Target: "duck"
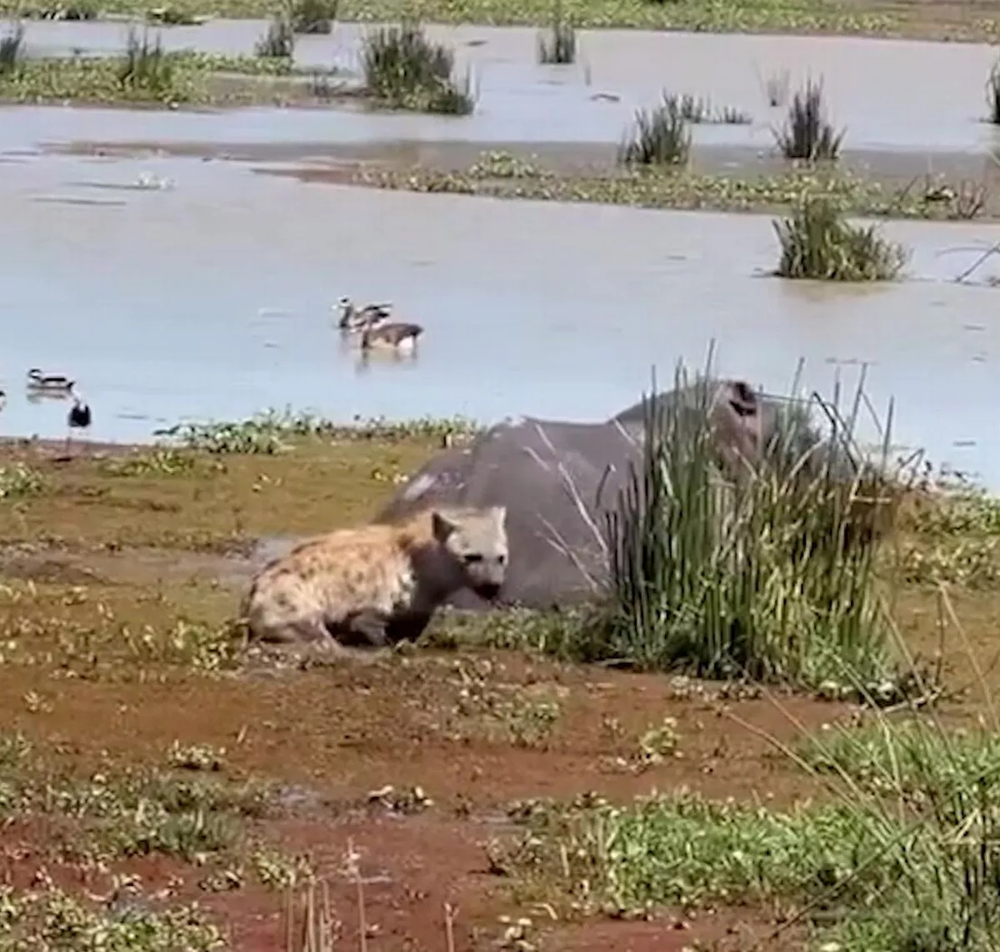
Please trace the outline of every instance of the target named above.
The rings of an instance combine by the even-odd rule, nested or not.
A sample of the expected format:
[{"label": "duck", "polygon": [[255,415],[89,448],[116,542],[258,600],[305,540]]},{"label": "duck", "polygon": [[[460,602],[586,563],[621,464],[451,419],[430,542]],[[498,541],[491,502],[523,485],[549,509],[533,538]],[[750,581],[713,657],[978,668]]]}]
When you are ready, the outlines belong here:
[{"label": "duck", "polygon": [[390,315],[392,306],[391,302],[376,304],[372,303],[360,308],[356,308],[348,296],[342,296],[337,303],[340,311],[339,329],[352,331],[361,330],[368,326],[374,326],[388,319]]},{"label": "duck", "polygon": [[360,345],[362,351],[369,351],[375,348],[389,348],[398,349],[407,344],[412,347],[416,347],[417,340],[424,332],[424,328],[419,324],[404,322],[392,322],[366,326],[362,331]]},{"label": "duck", "polygon": [[75,381],[63,375],[45,375],[39,368],[33,368],[28,371],[27,388],[33,390],[68,393],[72,391],[75,385]]}]

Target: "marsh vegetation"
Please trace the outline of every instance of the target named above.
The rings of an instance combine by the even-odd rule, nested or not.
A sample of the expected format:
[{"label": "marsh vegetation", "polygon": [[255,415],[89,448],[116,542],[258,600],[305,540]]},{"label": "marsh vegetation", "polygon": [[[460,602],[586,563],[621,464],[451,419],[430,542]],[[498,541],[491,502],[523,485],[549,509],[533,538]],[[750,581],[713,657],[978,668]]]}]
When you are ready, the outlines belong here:
[{"label": "marsh vegetation", "polygon": [[407,109],[443,114],[468,115],[475,109],[475,101],[469,76],[462,82],[455,77],[454,54],[448,47],[429,41],[419,23],[410,22],[372,30],[363,40],[361,59],[365,88],[371,97],[386,108]]},{"label": "marsh vegetation", "polygon": [[[611,570],[607,591],[584,611],[442,615],[419,648],[365,668],[360,696],[357,671],[284,662],[243,645],[232,622],[239,591],[222,566],[237,567],[255,539],[364,520],[439,445],[442,433],[471,438],[479,428],[468,420],[336,424],[306,415],[269,413],[244,422],[185,424],[161,434],[162,445],[55,464],[40,447],[6,447],[0,473],[0,704],[8,727],[0,741],[6,843],[19,857],[2,907],[21,941],[63,942],[68,926],[142,952],[220,947],[227,934],[254,934],[262,915],[304,931],[315,941],[376,921],[434,949],[471,927],[455,898],[482,887],[457,873],[455,829],[485,811],[506,810],[516,827],[487,841],[484,866],[498,876],[479,928],[501,940],[513,930],[533,943],[563,924],[530,915],[535,902],[600,920],[609,910],[627,922],[641,909],[684,915],[696,940],[700,908],[777,903],[848,952],[903,952],[960,926],[986,943],[993,927],[984,886],[992,834],[981,806],[992,802],[995,746],[983,730],[954,733],[946,717],[918,712],[956,695],[971,669],[945,635],[976,646],[949,618],[993,618],[1000,592],[1000,505],[971,487],[910,486],[881,456],[859,466],[854,430],[864,399],[789,405],[785,421],[750,470],[720,466],[701,418],[660,407],[651,391],[644,461],[633,472],[617,518],[602,527]],[[96,863],[114,863],[119,880],[100,879],[106,904],[63,885]],[[486,753],[504,768],[487,785],[446,765]],[[947,666],[910,662],[930,649],[943,650]],[[150,864],[169,864],[171,886],[161,888]],[[938,612],[942,580],[960,603]],[[819,432],[838,434],[831,453],[819,452]],[[146,918],[117,915],[126,895]],[[390,870],[393,882],[368,890],[377,870]]]},{"label": "marsh vegetation", "polygon": [[637,110],[632,127],[626,134],[619,148],[618,159],[620,164],[633,167],[652,166],[682,167],[687,164],[691,147],[691,132],[688,122],[683,113],[683,103],[678,97],[664,94],[661,104],[646,110]]},{"label": "marsh vegetation", "polygon": [[882,237],[877,225],[860,225],[847,221],[837,206],[828,198],[806,194],[788,217],[774,222],[780,248],[780,256],[776,274],[783,278],[840,281],[884,281],[897,279],[909,256],[903,247]]},{"label": "marsh vegetation", "polygon": [[821,81],[808,80],[804,88],[794,94],[784,125],[775,131],[775,138],[781,152],[787,159],[811,162],[833,162],[839,157],[845,131],[837,132],[827,118]]}]

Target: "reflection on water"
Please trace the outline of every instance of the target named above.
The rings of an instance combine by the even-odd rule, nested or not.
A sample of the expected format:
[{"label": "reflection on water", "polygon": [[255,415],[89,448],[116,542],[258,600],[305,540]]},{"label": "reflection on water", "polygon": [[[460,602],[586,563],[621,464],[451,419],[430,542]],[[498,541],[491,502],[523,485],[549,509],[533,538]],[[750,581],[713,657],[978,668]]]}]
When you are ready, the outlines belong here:
[{"label": "reflection on water", "polygon": [[[983,318],[997,309],[1000,291],[984,286],[958,286],[951,280],[1000,235],[1000,226],[893,222],[886,231],[912,248],[911,280],[892,287],[835,287],[761,277],[776,261],[775,237],[767,216],[672,213],[587,205],[500,201],[308,185],[223,164],[177,159],[113,162],[91,170],[95,179],[129,182],[143,170],[172,177],[176,189],[129,191],[118,208],[32,203],[37,192],[72,195],[81,176],[79,159],[44,157],[9,171],[0,182],[6,213],[0,220],[0,250],[7,270],[0,322],[6,330],[0,373],[9,400],[0,421],[6,434],[65,436],[65,402],[29,403],[22,390],[25,369],[39,364],[73,376],[96,414],[91,439],[147,440],[154,428],[185,418],[240,419],[267,407],[311,409],[339,421],[361,416],[464,415],[491,421],[518,412],[573,419],[600,419],[637,399],[655,363],[662,383],[678,359],[700,367],[712,339],[718,342],[718,369],[783,393],[804,356],[807,386],[828,394],[838,373],[848,390],[869,362],[869,393],[878,408],[896,397],[897,442],[926,446],[935,459],[982,472],[1000,486],[1000,457],[989,440],[1000,390],[1000,326]],[[392,300],[395,319],[422,323],[419,360],[374,353],[366,364],[335,327],[331,305],[347,292],[357,300]]]},{"label": "reflection on water", "polygon": [[[480,97],[477,112],[468,118],[372,114],[363,111],[257,110],[157,113],[152,111],[19,109],[17,123],[0,124],[0,148],[21,135],[38,142],[55,138],[247,142],[360,142],[394,140],[461,140],[481,142],[618,142],[635,109],[658,100],[663,89],[710,98],[715,106],[731,106],[755,117],[752,126],[707,125],[695,127],[696,144],[740,144],[771,148],[771,126],[782,118],[783,109],[769,107],[765,90],[769,75],[788,70],[794,87],[808,76],[822,76],[835,123],[848,127],[848,149],[989,150],[997,145],[996,130],[985,122],[982,90],[996,56],[988,45],[884,41],[847,37],[718,35],[612,30],[579,33],[579,63],[571,66],[536,65],[537,32],[534,28],[429,27],[432,37],[455,47],[460,74],[470,67]],[[78,48],[90,53],[109,53],[123,48],[127,27],[119,23],[29,22],[26,35],[30,50],[41,55],[67,55]],[[169,49],[192,47],[220,53],[250,53],[266,22],[217,20],[200,27],[152,29]],[[344,22],[329,36],[298,36],[295,57],[300,65],[357,71],[361,26]]]}]

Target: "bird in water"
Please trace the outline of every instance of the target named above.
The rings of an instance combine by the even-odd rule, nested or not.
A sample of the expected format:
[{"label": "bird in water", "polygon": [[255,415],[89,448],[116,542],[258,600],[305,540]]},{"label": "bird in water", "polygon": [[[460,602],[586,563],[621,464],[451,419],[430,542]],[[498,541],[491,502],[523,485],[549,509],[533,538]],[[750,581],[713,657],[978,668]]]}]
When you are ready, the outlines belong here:
[{"label": "bird in water", "polygon": [[68,426],[66,446],[67,454],[69,450],[71,434],[73,429],[77,429],[86,430],[92,425],[92,413],[89,405],[82,400],[79,396],[74,395],[73,401],[73,405],[70,410],[67,418]]},{"label": "bird in water", "polygon": [[396,350],[406,348],[415,349],[418,338],[424,333],[424,328],[419,324],[403,322],[381,323],[375,326],[368,325],[362,332],[360,343],[361,350],[365,352],[378,348],[390,348]]},{"label": "bird in water", "polygon": [[356,307],[348,296],[342,296],[337,305],[340,311],[339,328],[346,331],[357,331],[369,326],[375,326],[389,319],[392,306],[391,302],[376,304],[368,304],[361,308]]},{"label": "bird in water", "polygon": [[55,393],[70,393],[75,385],[75,381],[63,375],[46,375],[38,368],[33,368],[28,371],[27,378],[27,386],[28,390]]}]

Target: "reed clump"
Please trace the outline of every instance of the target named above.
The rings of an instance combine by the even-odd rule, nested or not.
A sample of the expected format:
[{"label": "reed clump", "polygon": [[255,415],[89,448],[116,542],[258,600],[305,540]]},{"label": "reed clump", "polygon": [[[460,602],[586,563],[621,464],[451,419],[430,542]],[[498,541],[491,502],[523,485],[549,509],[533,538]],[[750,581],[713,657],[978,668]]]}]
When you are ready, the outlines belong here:
[{"label": "reed clump", "polygon": [[678,97],[664,94],[661,104],[647,110],[637,110],[633,126],[627,133],[618,150],[618,163],[627,166],[662,166],[682,167],[687,164],[691,145],[691,135],[688,120],[684,117],[683,101]]},{"label": "reed clump", "polygon": [[773,222],[781,250],[776,275],[784,278],[841,281],[887,281],[897,278],[909,257],[906,251],[900,244],[885,239],[876,225],[857,225],[846,221],[836,204],[826,197],[806,195],[788,217]]},{"label": "reed clump", "polygon": [[0,39],[0,75],[8,75],[18,72],[24,60],[24,39],[25,29],[22,23],[17,23],[11,31],[5,33]]},{"label": "reed clump", "polygon": [[135,29],[130,29],[127,39],[125,53],[117,73],[117,79],[120,86],[133,94],[138,93],[160,100],[179,98],[177,87],[177,58],[164,50],[160,39],[151,40],[145,29],[141,37]]},{"label": "reed clump", "polygon": [[575,62],[577,50],[577,39],[575,29],[565,18],[561,8],[561,4],[557,3],[553,15],[553,20],[548,30],[539,32],[537,44],[538,63],[545,65],[567,65]]},{"label": "reed clump", "polygon": [[328,35],[332,32],[333,24],[336,19],[339,7],[339,0],[294,0],[289,10],[289,20],[293,33],[298,34]]},{"label": "reed clump", "polygon": [[362,69],[367,93],[385,107],[454,115],[468,115],[475,109],[475,99],[468,76],[463,84],[454,77],[454,54],[448,47],[430,41],[420,25],[415,22],[375,29],[364,38],[362,49]]},{"label": "reed clump", "polygon": [[1000,60],[991,69],[986,85],[986,98],[988,110],[988,121],[995,125],[1000,125]]},{"label": "reed clump", "polygon": [[784,158],[811,162],[822,161],[835,161],[839,156],[846,130],[836,131],[827,119],[823,98],[822,83],[808,80],[803,90],[796,93],[789,108],[784,126],[773,133]]},{"label": "reed clump", "polygon": [[882,690],[894,681],[886,628],[875,592],[877,546],[893,520],[896,495],[876,465],[861,462],[852,440],[859,399],[847,421],[825,403],[819,405],[831,423],[832,435],[822,438],[812,421],[815,402],[781,414],[774,434],[754,459],[724,460],[713,409],[714,389],[707,377],[690,385],[679,368],[674,394],[646,399],[641,453],[605,526],[610,579],[604,600],[581,635],[591,656],[623,660],[646,670],[682,669],[707,679],[741,677],[813,687],[846,680]]},{"label": "reed clump", "polygon": [[254,48],[255,56],[274,59],[290,58],[294,55],[295,37],[292,15],[289,11],[282,11],[274,16],[270,22],[267,30],[257,41]]}]

